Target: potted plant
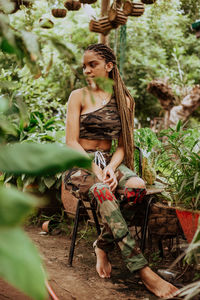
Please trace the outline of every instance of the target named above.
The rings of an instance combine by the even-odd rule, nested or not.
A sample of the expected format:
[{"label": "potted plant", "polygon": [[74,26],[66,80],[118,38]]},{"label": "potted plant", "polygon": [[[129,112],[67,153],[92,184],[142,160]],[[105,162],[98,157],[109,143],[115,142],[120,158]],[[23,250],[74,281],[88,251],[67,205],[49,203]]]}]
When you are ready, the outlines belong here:
[{"label": "potted plant", "polygon": [[200,133],[200,129],[184,129],[180,121],[177,125],[176,129],[171,128],[162,132],[162,137],[164,140],[161,153],[158,158],[159,165],[159,169],[164,177],[167,179],[168,186],[166,190],[172,205],[176,207],[176,212],[184,233],[188,241],[191,242],[197,228],[197,225],[200,213],[200,144],[199,139]]}]

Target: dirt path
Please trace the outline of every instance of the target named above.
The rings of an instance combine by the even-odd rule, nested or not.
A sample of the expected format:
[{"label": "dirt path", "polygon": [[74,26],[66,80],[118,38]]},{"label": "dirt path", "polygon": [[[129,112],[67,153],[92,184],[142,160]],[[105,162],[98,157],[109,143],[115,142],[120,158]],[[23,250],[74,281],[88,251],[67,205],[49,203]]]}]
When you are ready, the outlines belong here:
[{"label": "dirt path", "polygon": [[51,235],[39,235],[40,229],[38,228],[29,228],[28,231],[29,235],[38,246],[43,257],[49,276],[50,283],[58,296],[60,300],[70,300],[75,299],[86,300],[91,299],[96,300],[100,299],[107,300],[122,299],[126,300],[143,299],[157,299],[149,293],[142,284],[138,285],[139,277],[134,278],[125,268],[122,269],[120,256],[116,255],[117,257],[112,260],[113,266],[112,279],[108,279],[106,280],[99,278],[95,270],[95,255],[92,247],[92,243],[81,239],[76,247],[73,264],[73,268],[67,265],[68,253],[71,240],[65,235],[49,236]]},{"label": "dirt path", "polygon": [[[25,229],[30,237],[39,249],[41,254],[49,276],[49,281],[56,294],[60,300],[114,300],[120,299],[129,300],[141,299],[146,300],[153,300],[158,299],[147,291],[137,275],[131,275],[127,269],[122,266],[121,258],[116,250],[112,253],[116,256],[112,260],[113,270],[111,279],[100,279],[95,270],[95,256],[92,247],[92,243],[82,239],[77,245],[72,268],[67,265],[68,253],[71,240],[64,234],[54,236],[50,235],[40,235],[41,229],[38,227],[29,227]],[[31,300],[9,286],[2,281],[0,281],[0,300]]]},{"label": "dirt path", "polygon": [[[41,234],[41,227],[28,226],[25,230],[38,248],[40,252],[49,277],[49,282],[57,296],[61,300],[116,300],[120,299],[127,300],[154,300],[158,299],[146,290],[137,273],[131,274],[124,265],[118,249],[113,250],[110,259],[113,267],[111,279],[100,279],[95,270],[95,256],[91,242],[95,240],[96,234],[93,227],[87,231],[86,239],[80,239],[75,249],[73,267],[68,267],[68,257],[71,240],[69,234],[62,233],[58,235],[45,235]],[[161,259],[158,254],[158,248],[148,251],[150,265],[156,271],[158,268],[165,269],[174,261],[175,257],[172,249],[167,248],[167,244],[164,244],[165,259]],[[32,300],[25,296],[18,291],[7,284],[0,279],[0,300]],[[196,271],[186,266],[187,273],[184,266],[177,266],[174,271],[178,274],[178,281],[173,282],[178,284],[181,283],[184,285],[191,282],[194,277]],[[72,227],[69,225],[64,225],[68,227],[68,232],[71,232]],[[80,228],[79,235],[83,233]],[[198,296],[192,299],[199,299]]]}]

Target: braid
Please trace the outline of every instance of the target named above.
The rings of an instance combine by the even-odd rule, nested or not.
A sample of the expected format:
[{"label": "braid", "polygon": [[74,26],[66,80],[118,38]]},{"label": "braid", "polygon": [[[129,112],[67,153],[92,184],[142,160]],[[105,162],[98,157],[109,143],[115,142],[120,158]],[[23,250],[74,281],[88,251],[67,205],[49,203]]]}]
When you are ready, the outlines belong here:
[{"label": "braid", "polygon": [[[105,60],[105,63],[112,62],[114,66],[110,73],[109,72],[109,77],[114,80],[114,93],[116,100],[117,105],[120,116],[122,127],[122,133],[123,143],[125,151],[125,163],[130,169],[134,170],[134,139],[133,135],[134,123],[134,109],[135,107],[134,100],[130,94],[123,81],[121,77],[117,66],[116,59],[115,55],[111,48],[104,44],[98,43],[100,44],[94,44],[89,46],[85,51],[92,51],[96,53]],[[129,108],[127,105],[127,97],[129,98],[130,102]]]}]

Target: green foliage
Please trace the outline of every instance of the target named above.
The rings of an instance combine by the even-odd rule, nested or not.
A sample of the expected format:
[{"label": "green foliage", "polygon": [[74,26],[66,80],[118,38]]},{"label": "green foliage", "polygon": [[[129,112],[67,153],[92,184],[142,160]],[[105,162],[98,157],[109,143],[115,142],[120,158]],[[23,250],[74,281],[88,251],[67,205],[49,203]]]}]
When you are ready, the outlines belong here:
[{"label": "green foliage", "polygon": [[[127,85],[136,102],[136,117],[141,121],[143,126],[149,126],[149,120],[163,114],[163,112],[157,99],[147,93],[146,89],[149,82],[156,78],[168,78],[175,94],[178,92],[178,87],[190,86],[199,83],[199,70],[197,67],[199,60],[200,45],[195,36],[190,30],[191,21],[190,16],[181,12],[180,1],[176,0],[167,1],[157,0],[155,4],[150,6],[145,6],[145,14],[139,18],[129,17],[127,24],[127,38],[126,55],[124,67],[124,78]],[[114,33],[112,36],[112,45],[114,48]]]},{"label": "green foliage", "polygon": [[[36,249],[26,234],[19,227],[9,228],[0,228],[0,276],[13,285],[19,289],[23,291],[33,299],[38,300],[42,300],[46,299],[47,294],[44,283],[46,276],[41,266],[41,260],[38,253]],[[14,212],[14,206],[11,211]]]},{"label": "green foliage", "polygon": [[[0,149],[1,163],[0,170],[6,173],[19,174],[23,177],[27,177],[26,173],[32,176],[25,179],[27,183],[33,182],[35,176],[44,175],[53,175],[58,172],[61,172],[74,165],[85,167],[90,166],[90,160],[86,157],[80,155],[65,147],[54,144],[49,145],[35,144],[29,142],[33,140],[39,142],[46,140],[54,141],[58,138],[58,143],[62,143],[64,123],[57,119],[61,116],[59,108],[53,112],[56,114],[50,117],[47,111],[41,109],[42,105],[38,102],[38,109],[31,112],[27,110],[24,101],[26,97],[28,87],[27,82],[32,86],[34,81],[29,70],[38,78],[41,74],[39,64],[39,57],[41,60],[40,49],[36,35],[22,27],[18,30],[11,28],[8,16],[0,14],[0,47],[3,52],[8,54],[0,54],[0,64],[3,65],[1,76],[2,81],[0,87],[2,95],[0,99],[0,140],[1,144]],[[46,275],[43,270],[38,252],[32,243],[20,227],[21,224],[32,209],[32,207],[38,204],[37,200],[12,188],[0,186],[0,266],[0,276],[15,286],[33,299],[46,299],[46,290],[45,285]],[[44,181],[49,188],[53,185],[51,177],[43,177]],[[10,142],[14,140],[26,141],[29,143],[4,145],[8,141]],[[54,133],[50,135],[55,128],[55,122],[61,133],[57,138]],[[8,182],[10,179],[6,175],[1,173],[1,181]],[[39,128],[41,136],[35,137],[36,133]],[[20,65],[24,69],[20,69],[16,62],[16,57]],[[20,185],[20,177],[17,178],[18,185]],[[31,25],[31,18],[28,19],[29,25]],[[21,78],[21,82],[17,83],[19,78]],[[50,64],[47,71],[49,72]],[[33,94],[28,99],[32,98]]]},{"label": "green foliage", "polygon": [[0,171],[13,174],[17,174],[42,175],[49,175],[61,172],[74,166],[84,167],[86,168],[90,167],[91,161],[87,156],[80,154],[80,152],[71,149],[64,146],[60,146],[53,144],[44,144],[44,145],[29,143],[24,143],[22,144],[17,144],[2,146],[0,149]]},{"label": "green foliage", "polygon": [[[90,44],[97,42],[98,34],[89,32],[88,23],[88,17],[86,10],[82,8],[76,12],[68,12],[67,17],[63,19],[55,19],[50,12],[55,2],[38,0],[29,8],[24,7],[16,13],[8,16],[2,16],[7,18],[6,26],[15,38],[16,34],[21,39],[19,45],[24,44],[23,59],[19,61],[23,68],[16,64],[14,56],[0,55],[0,65],[2,72],[0,79],[4,84],[3,93],[8,93],[14,99],[18,94],[27,105],[30,112],[38,111],[44,114],[45,121],[54,116],[64,120],[65,110],[64,106],[71,91],[85,84],[81,68],[81,57],[85,48]],[[178,86],[190,86],[199,82],[199,71],[198,67],[200,47],[195,36],[190,30],[190,26],[195,17],[189,11],[198,12],[199,4],[192,0],[188,1],[174,0],[167,1],[157,0],[154,5],[146,6],[144,15],[139,18],[129,17],[127,25],[127,43],[124,70],[124,79],[136,101],[136,116],[145,127],[149,124],[149,120],[163,112],[157,99],[147,93],[146,88],[151,80],[157,78],[168,78],[174,89],[175,94],[180,94]],[[54,24],[54,28],[49,29],[41,28],[40,18],[50,19]],[[119,53],[118,44],[114,44],[114,31],[111,31],[110,44]],[[93,14],[99,14],[100,10],[98,2],[91,6],[96,10]],[[31,76],[31,72],[36,75],[37,80]],[[29,49],[25,51],[27,43]],[[14,34],[11,27],[15,29]],[[199,116],[194,113],[194,117]],[[33,38],[33,42],[29,43]]]},{"label": "green foliage", "polygon": [[171,197],[172,202],[176,205],[186,208],[196,209],[200,209],[200,158],[199,139],[200,133],[199,129],[192,129],[184,130],[182,126],[178,122],[176,129],[171,128],[161,133],[164,140],[161,153],[158,159],[158,163],[159,169],[162,174],[167,180],[169,185],[168,189]]},{"label": "green foliage", "polygon": [[[37,201],[33,198],[12,188],[8,189],[0,186],[0,200],[1,216],[0,229],[1,233],[0,244],[0,276],[30,296],[34,299],[45,299],[46,295],[45,287],[44,283],[45,277],[44,273],[41,268],[41,262],[37,253],[33,245],[26,236],[24,232],[19,227],[21,222],[30,211],[32,206],[37,204]],[[24,143],[26,144],[17,144],[6,146],[1,146],[0,150],[1,162],[0,170],[9,173],[19,174],[26,173],[33,175],[50,174],[54,174],[59,171],[61,172],[74,165],[85,167],[90,166],[90,159],[84,156],[74,152],[66,147],[61,147],[57,145],[43,145]],[[48,182],[49,186],[52,183]]]},{"label": "green foliage", "polygon": [[[44,191],[45,187],[52,188],[59,185],[60,173],[54,174],[72,166],[72,160],[81,159],[80,165],[85,167],[89,165],[89,161],[65,148],[58,145],[41,145],[48,142],[63,145],[64,130],[65,104],[72,89],[81,87],[85,82],[80,65],[81,57],[85,48],[90,44],[98,41],[97,35],[88,31],[88,17],[82,8],[77,12],[68,12],[67,18],[61,19],[52,18],[51,11],[54,1],[36,0],[31,7],[22,6],[18,12],[12,15],[0,14],[0,95],[0,143],[3,144],[21,141],[21,145],[0,146],[0,170],[20,175],[1,174],[0,180],[6,182],[15,182],[19,188],[25,189],[30,183],[38,183],[40,191]],[[143,124],[147,125],[150,119],[163,113],[157,100],[146,92],[146,88],[151,79],[168,77],[177,95],[181,98],[177,85],[182,88],[199,83],[199,58],[200,46],[195,37],[190,31],[190,25],[198,16],[199,3],[193,0],[188,1],[178,0],[169,1],[157,0],[155,4],[150,7],[146,6],[144,15],[139,18],[129,18],[127,25],[127,42],[125,63],[124,67],[125,81],[136,101],[136,116]],[[0,207],[3,214],[1,220],[0,275],[35,299],[45,299],[44,281],[45,277],[41,270],[39,258],[26,236],[18,226],[37,201],[28,200],[12,189],[6,189],[0,186]],[[195,151],[195,144],[199,137],[199,130],[190,130],[184,131],[177,127],[176,131],[170,130],[164,133],[167,139],[159,158],[160,168],[169,181],[170,192],[174,202],[179,199],[185,204],[194,208],[198,208],[199,202],[199,157]],[[144,129],[135,134],[136,144],[146,151],[154,159],[161,144],[150,130]],[[49,29],[42,28],[40,19],[45,20],[54,25]],[[9,9],[10,1],[1,0],[0,4],[2,9],[2,3]],[[114,46],[114,31],[112,31],[110,39],[111,46]],[[92,5],[98,14],[100,11],[99,3]],[[192,116],[197,119],[198,112]],[[117,43],[113,48],[117,49]]]},{"label": "green foliage", "polygon": [[0,187],[0,261],[0,276],[21,290],[34,299],[46,299],[45,281],[46,275],[42,269],[41,260],[35,247],[25,233],[21,230],[19,226],[30,212],[38,203],[38,200],[30,196],[20,192],[13,188]]},{"label": "green foliage", "polygon": [[[0,190],[0,225],[1,229],[15,226],[21,224],[24,219],[31,211],[34,206],[38,205],[38,201],[37,198],[34,198],[26,194],[20,192],[16,189],[13,187],[14,188],[9,188],[1,187]],[[14,214],[13,212],[14,209]]]},{"label": "green foliage", "polygon": [[200,18],[200,5],[199,1],[193,0],[182,0],[180,1],[181,7],[182,10],[183,8],[184,14],[190,15],[189,16],[193,21],[195,21]]},{"label": "green foliage", "polygon": [[98,86],[103,90],[109,93],[112,93],[113,91],[113,87],[114,83],[112,79],[108,78],[97,77],[96,79],[95,77],[95,81]]},{"label": "green foliage", "polygon": [[[45,280],[46,276],[41,267],[41,262],[38,254],[35,248],[23,231],[18,227],[30,211],[31,207],[37,205],[37,200],[12,188],[8,188],[0,187],[0,234],[0,266],[0,276],[2,277],[34,299],[46,299]],[[62,147],[57,145],[44,145],[24,143],[24,144],[5,145],[0,147],[1,165],[0,170],[9,173],[20,174],[25,173],[33,175],[52,174],[63,171],[74,165],[85,167],[90,166],[90,159],[84,156],[74,152],[66,147]],[[46,178],[47,184],[50,187],[52,183]]]},{"label": "green foliage", "polygon": [[155,133],[149,128],[142,128],[134,131],[134,138],[135,144],[138,148],[139,147],[144,151],[148,153],[152,151],[154,149],[152,148],[160,147],[161,145],[161,143],[158,139]]}]

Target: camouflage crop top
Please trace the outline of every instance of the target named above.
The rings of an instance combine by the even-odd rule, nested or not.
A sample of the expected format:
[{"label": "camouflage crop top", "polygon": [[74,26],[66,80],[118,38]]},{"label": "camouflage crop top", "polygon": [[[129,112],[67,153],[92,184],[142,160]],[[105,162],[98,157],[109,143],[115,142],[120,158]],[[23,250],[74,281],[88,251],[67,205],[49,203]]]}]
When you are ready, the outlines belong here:
[{"label": "camouflage crop top", "polygon": [[80,115],[80,133],[79,137],[82,138],[89,139],[104,140],[109,140],[118,139],[120,135],[121,131],[121,125],[120,116],[117,107],[116,102],[114,97],[112,97],[108,103],[101,108],[98,109],[92,112],[87,113]]}]

